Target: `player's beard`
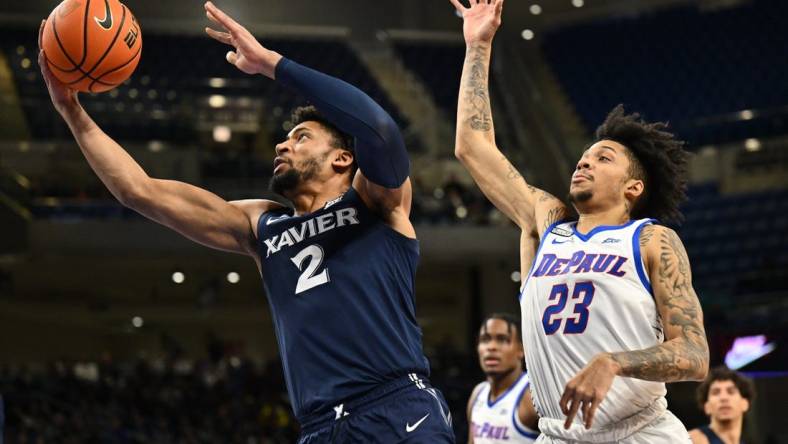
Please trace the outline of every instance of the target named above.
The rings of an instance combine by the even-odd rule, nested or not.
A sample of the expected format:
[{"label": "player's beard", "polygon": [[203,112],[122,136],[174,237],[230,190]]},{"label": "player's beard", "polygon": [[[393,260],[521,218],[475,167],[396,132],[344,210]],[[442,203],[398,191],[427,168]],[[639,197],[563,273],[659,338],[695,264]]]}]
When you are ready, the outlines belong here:
[{"label": "player's beard", "polygon": [[317,176],[321,163],[327,158],[328,154],[322,156],[310,158],[302,162],[299,169],[292,165],[289,170],[281,174],[273,176],[269,183],[269,189],[275,193],[287,197],[302,184],[312,179]]},{"label": "player's beard", "polygon": [[568,199],[571,203],[575,204],[588,202],[593,196],[592,191],[584,190],[586,191],[570,192],[568,195]]}]

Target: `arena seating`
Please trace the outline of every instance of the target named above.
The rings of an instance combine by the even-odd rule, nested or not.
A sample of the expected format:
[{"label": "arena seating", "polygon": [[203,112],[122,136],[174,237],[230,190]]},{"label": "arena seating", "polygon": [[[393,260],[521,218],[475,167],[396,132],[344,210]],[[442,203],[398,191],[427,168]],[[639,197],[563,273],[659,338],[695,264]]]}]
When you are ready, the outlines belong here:
[{"label": "arena seating", "polygon": [[[248,76],[226,62],[225,55],[228,48],[206,37],[144,34],[143,56],[135,73],[129,81],[114,92],[96,95],[83,95],[81,101],[97,122],[109,133],[122,140],[162,140],[178,142],[195,140],[195,117],[199,112],[219,113],[207,104],[209,95],[222,94],[229,98],[241,96],[264,101],[263,113],[252,118],[273,122],[274,136],[282,136],[281,122],[287,119],[289,110],[298,105],[305,104],[304,100],[261,76]],[[67,129],[51,107],[36,61],[37,48],[35,31],[4,28],[0,33],[0,45],[11,65],[25,114],[35,140],[68,137]],[[331,39],[300,40],[280,38],[265,38],[267,46],[298,62],[338,77],[362,89],[391,113],[401,127],[406,128],[408,123],[345,42]]]},{"label": "arena seating", "polygon": [[[788,32],[781,18],[788,14],[788,4],[778,0],[757,0],[726,9],[699,12],[696,5],[676,8],[636,17],[625,16],[568,27],[548,33],[543,40],[543,49],[546,57],[571,98],[578,112],[589,128],[595,128],[616,103],[623,103],[631,109],[642,111],[649,120],[669,121],[681,136],[695,145],[714,143],[785,133],[788,128],[788,66],[785,62],[785,49],[788,45]],[[739,113],[752,110],[752,115]]]}]

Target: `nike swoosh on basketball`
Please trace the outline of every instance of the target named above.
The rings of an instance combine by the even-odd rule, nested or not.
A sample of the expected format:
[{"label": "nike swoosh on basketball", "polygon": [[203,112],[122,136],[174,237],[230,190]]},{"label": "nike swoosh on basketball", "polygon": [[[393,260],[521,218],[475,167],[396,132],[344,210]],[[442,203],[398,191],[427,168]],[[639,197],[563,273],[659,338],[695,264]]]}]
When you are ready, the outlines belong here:
[{"label": "nike swoosh on basketball", "polygon": [[562,242],[558,242],[556,241],[558,240],[554,239],[552,240],[552,244],[561,244],[566,243],[571,241],[569,240],[567,240]]},{"label": "nike swoosh on basketball", "polygon": [[406,423],[406,432],[409,433],[413,432],[414,430],[420,426],[422,422],[426,420],[430,413],[427,413],[427,414],[411,426],[409,423]]},{"label": "nike swoosh on basketball", "polygon": [[113,22],[113,18],[110,6],[108,0],[104,0],[105,6],[105,16],[103,20],[101,20],[97,17],[94,16],[94,20],[98,23],[97,24],[106,30],[111,30]]}]

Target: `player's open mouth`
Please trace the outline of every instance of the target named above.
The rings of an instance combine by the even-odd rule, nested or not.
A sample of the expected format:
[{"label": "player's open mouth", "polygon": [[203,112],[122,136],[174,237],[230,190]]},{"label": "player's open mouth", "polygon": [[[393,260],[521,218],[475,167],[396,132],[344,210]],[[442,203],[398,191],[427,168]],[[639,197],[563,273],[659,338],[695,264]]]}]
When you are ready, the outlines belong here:
[{"label": "player's open mouth", "polygon": [[500,359],[498,358],[484,358],[483,362],[484,362],[485,365],[496,365],[500,363]]},{"label": "player's open mouth", "polygon": [[283,165],[289,164],[289,162],[282,158],[278,157],[276,157],[274,161],[274,167],[273,171],[275,174],[277,170]]}]

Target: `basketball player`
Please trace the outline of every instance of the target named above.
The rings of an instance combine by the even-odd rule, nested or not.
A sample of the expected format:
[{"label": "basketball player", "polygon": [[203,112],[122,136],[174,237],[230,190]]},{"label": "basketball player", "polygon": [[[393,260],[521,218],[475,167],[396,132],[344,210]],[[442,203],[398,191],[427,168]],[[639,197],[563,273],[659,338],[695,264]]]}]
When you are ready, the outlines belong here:
[{"label": "basketball player", "polygon": [[710,424],[689,431],[693,444],[743,444],[742,434],[744,418],[754,399],[755,393],[753,382],[741,374],[725,367],[720,367],[711,370],[707,378],[698,386],[697,393],[698,406],[711,418]]},{"label": "basketball player", "polygon": [[459,94],[456,154],[494,204],[521,228],[536,226],[541,242],[521,295],[523,341],[532,384],[531,391],[539,416],[540,442],[690,443],[686,429],[666,408],[664,382],[703,379],[708,372],[708,350],[701,309],[691,283],[690,265],[681,241],[673,230],[654,223],[653,216],[667,222],[679,219],[678,204],[685,198],[687,153],[663,124],[643,122],[637,114],[627,116],[619,105],[596,131],[596,141],[585,150],[571,179],[569,198],[580,219],[568,222],[570,211],[559,199],[526,183],[496,146],[489,98],[488,77],[492,40],[500,24],[503,0],[473,1],[467,9],[457,0],[450,0],[463,17],[467,50]]},{"label": "basketball player", "polygon": [[480,329],[477,348],[480,365],[487,378],[475,387],[468,402],[469,444],[491,444],[504,442],[521,443],[532,443],[538,437],[537,425],[538,419],[531,399],[527,372],[523,371],[524,353],[518,322],[512,315],[499,313],[487,316]]},{"label": "basketball player", "polygon": [[209,2],[205,4],[206,15],[223,30],[205,29],[212,38],[234,47],[226,59],[246,74],[263,75],[304,95],[316,107],[300,108],[293,115],[294,127],[276,149],[271,188],[291,201],[294,210],[267,200],[226,201],[210,192],[185,183],[149,177],[124,149],[101,130],[80,106],[76,93],[58,82],[47,69],[43,52],[38,57],[54,106],[66,121],[89,164],[112,193],[123,204],[205,246],[250,256],[257,263],[266,287],[291,403],[303,430],[299,443],[400,442],[454,442],[448,410],[442,395],[427,382],[429,367],[422,351],[421,334],[415,316],[414,279],[419,254],[415,231],[409,220],[411,197],[408,158],[401,135],[393,119],[363,92],[339,80],[300,65],[261,45],[246,29]]}]

